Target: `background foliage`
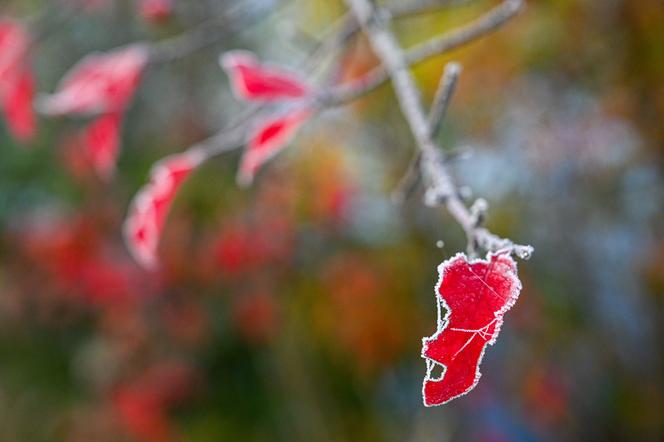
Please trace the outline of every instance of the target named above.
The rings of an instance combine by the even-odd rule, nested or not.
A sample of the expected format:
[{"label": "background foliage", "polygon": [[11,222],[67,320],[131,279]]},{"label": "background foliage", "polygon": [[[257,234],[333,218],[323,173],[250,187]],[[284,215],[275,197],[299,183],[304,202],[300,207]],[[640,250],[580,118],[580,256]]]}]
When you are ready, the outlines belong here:
[{"label": "background foliage", "polygon": [[[487,353],[481,382],[474,392],[443,407],[425,410],[419,397],[425,362],[420,358],[420,338],[434,331],[436,264],[464,247],[462,231],[447,216],[423,207],[417,198],[399,208],[388,197],[413,152],[413,143],[387,86],[347,107],[330,112],[307,126],[292,148],[271,163],[251,190],[238,190],[233,181],[239,154],[232,153],[204,164],[185,185],[170,216],[160,250],[164,266],[158,273],[143,272],[131,261],[122,243],[120,227],[129,202],[156,160],[212,134],[241,111],[216,60],[221,51],[246,47],[267,59],[296,67],[324,27],[343,11],[342,4],[325,0],[178,2],[175,16],[156,25],[137,15],[132,2],[117,1],[81,12],[53,29],[36,45],[33,56],[40,91],[52,91],[61,75],[85,54],[139,40],[155,41],[178,34],[228,7],[242,8],[242,26],[229,26],[218,44],[149,70],[127,117],[118,174],[110,184],[99,181],[62,140],[78,122],[42,119],[38,139],[24,150],[0,128],[0,441],[215,440],[660,440],[664,435],[664,257],[663,222],[664,10],[658,0],[530,0],[527,11],[495,35],[416,68],[417,79],[431,99],[445,61],[459,60],[465,68],[442,135],[445,146],[470,146],[472,155],[453,164],[457,178],[491,203],[488,222],[493,231],[536,247],[534,258],[519,265],[524,291],[504,325],[503,336]],[[480,1],[401,21],[399,32],[405,42],[414,42],[473,17],[493,3]],[[361,38],[343,55],[343,77],[356,76],[376,62]],[[0,5],[5,15],[32,18],[55,3],[13,0]]]}]

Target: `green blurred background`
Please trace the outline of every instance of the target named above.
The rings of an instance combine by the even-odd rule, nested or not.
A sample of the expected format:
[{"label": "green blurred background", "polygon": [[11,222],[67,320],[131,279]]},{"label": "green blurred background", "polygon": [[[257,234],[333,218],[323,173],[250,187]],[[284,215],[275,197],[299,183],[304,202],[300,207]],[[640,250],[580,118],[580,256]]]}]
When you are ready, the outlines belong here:
[{"label": "green blurred background", "polygon": [[[389,85],[346,107],[328,111],[305,128],[291,148],[270,164],[249,191],[234,184],[239,152],[210,160],[186,182],[169,217],[160,249],[163,268],[155,274],[138,269],[122,244],[121,224],[132,196],[145,181],[151,163],[214,133],[242,112],[243,105],[234,100],[216,58],[227,49],[246,48],[271,61],[296,67],[343,9],[341,2],[326,0],[178,1],[172,17],[154,24],[137,13],[133,1],[101,1],[54,25],[32,50],[40,92],[53,91],[60,77],[83,55],[139,40],[157,41],[178,34],[231,7],[239,11],[238,23],[220,28],[223,38],[216,44],[176,61],[150,67],[127,116],[117,177],[107,184],[98,180],[62,140],[79,122],[63,119],[41,119],[38,140],[24,149],[0,127],[0,441],[528,441],[593,440],[656,441],[664,439],[664,117],[664,7],[660,0],[530,0],[526,11],[496,34],[421,65],[414,72],[429,102],[446,61],[459,60],[465,67],[440,140],[447,148],[469,147],[470,155],[452,163],[457,179],[490,202],[488,226],[497,233],[536,247],[532,260],[518,263],[524,291],[506,320],[499,341],[487,351],[478,387],[470,394],[439,408],[422,407],[421,384],[425,371],[420,339],[436,330],[435,282],[437,264],[465,247],[463,232],[447,214],[423,207],[419,195],[400,208],[388,198],[415,149]],[[497,3],[476,0],[398,22],[397,31],[407,45],[474,18]],[[338,59],[340,80],[356,77],[376,63],[364,39],[355,39]],[[73,7],[65,2],[2,0],[2,14],[49,23],[49,11]]]}]

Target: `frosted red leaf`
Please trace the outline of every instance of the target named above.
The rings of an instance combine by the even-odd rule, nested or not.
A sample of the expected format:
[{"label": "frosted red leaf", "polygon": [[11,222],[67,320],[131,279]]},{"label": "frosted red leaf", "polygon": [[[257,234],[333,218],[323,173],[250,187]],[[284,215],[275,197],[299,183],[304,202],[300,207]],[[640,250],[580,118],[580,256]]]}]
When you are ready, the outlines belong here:
[{"label": "frosted red leaf", "polygon": [[84,131],[82,135],[82,142],[87,157],[97,173],[102,178],[109,179],[113,176],[120,143],[120,133],[122,116],[118,113],[110,113],[99,117],[88,126]]},{"label": "frosted red leaf", "polygon": [[26,141],[32,138],[36,131],[36,127],[33,108],[34,88],[34,82],[28,59],[28,51],[30,44],[30,38],[27,31],[21,23],[5,19],[0,19],[0,100],[9,131],[17,140]]},{"label": "frosted red leaf", "polygon": [[149,58],[149,50],[147,46],[142,44],[135,44],[104,53],[97,53],[86,56],[69,71],[62,80],[57,90],[53,95],[42,97],[39,103],[42,112],[53,115],[80,114],[93,114],[123,111],[132,99]]},{"label": "frosted red leaf", "polygon": [[[493,345],[497,339],[505,314],[517,300],[521,289],[521,284],[518,278],[516,264],[507,252],[499,252],[495,254],[489,254],[486,260],[470,260],[462,252],[438,266],[439,280],[435,290],[438,308],[438,329],[433,336],[423,339],[422,357],[426,360],[427,370],[423,385],[423,400],[425,406],[441,405],[472,390],[479,381],[481,374],[479,369],[487,344]],[[434,376],[434,369],[443,371],[442,375]]]},{"label": "frosted red leaf", "polygon": [[130,252],[137,262],[145,268],[154,269],[158,264],[157,249],[162,230],[169,210],[179,188],[192,171],[205,159],[205,155],[202,151],[191,150],[183,153],[171,155],[163,159],[154,165],[150,174],[150,182],[141,189],[134,198],[124,226],[125,241]]},{"label": "frosted red leaf", "polygon": [[290,143],[303,123],[310,117],[311,113],[308,109],[298,109],[286,114],[264,120],[257,125],[251,134],[241,161],[238,177],[238,182],[243,185],[247,185],[251,183],[259,168],[277,154],[289,143]]},{"label": "frosted red leaf", "polygon": [[253,53],[246,51],[232,51],[224,54],[221,59],[221,65],[230,77],[232,89],[238,98],[246,100],[272,101],[285,99],[305,98],[310,92],[309,86],[297,74],[281,68],[260,63]]}]

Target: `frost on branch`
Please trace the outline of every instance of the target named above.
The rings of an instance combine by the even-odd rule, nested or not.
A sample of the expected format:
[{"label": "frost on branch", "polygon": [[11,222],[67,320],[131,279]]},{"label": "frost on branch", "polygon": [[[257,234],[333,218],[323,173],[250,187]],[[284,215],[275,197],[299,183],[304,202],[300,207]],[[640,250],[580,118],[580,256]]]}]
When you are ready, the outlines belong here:
[{"label": "frost on branch", "polygon": [[[423,339],[422,357],[426,360],[427,370],[423,385],[423,399],[425,406],[441,405],[469,392],[478,382],[481,375],[479,369],[487,344],[493,345],[498,336],[504,315],[516,301],[522,287],[518,278],[516,264],[508,252],[501,251],[494,254],[489,254],[486,260],[469,260],[463,252],[442,263],[438,268],[439,280],[436,286],[436,296],[438,308],[438,329],[433,336]],[[434,370],[444,369],[443,375],[435,376]],[[443,308],[446,312],[442,318]]]},{"label": "frost on branch", "polygon": [[30,44],[30,37],[27,31],[21,23],[14,21],[0,18],[0,102],[10,133],[17,139],[21,141],[28,141],[34,136],[36,129],[35,119],[32,104],[34,96],[34,81],[28,58],[28,52]]},{"label": "frost on branch", "polygon": [[130,252],[139,264],[148,269],[155,269],[158,263],[157,250],[159,241],[168,212],[180,187],[189,175],[205,158],[204,154],[197,150],[192,150],[179,154],[175,154],[165,158],[154,165],[151,171],[149,183],[140,190],[134,198],[124,226],[124,233],[125,241]]},{"label": "frost on branch", "polygon": [[286,99],[306,98],[310,93],[310,88],[298,75],[281,68],[275,67],[260,63],[252,52],[238,50],[225,53],[221,58],[221,65],[230,77],[233,91],[239,99],[247,100],[272,101]]},{"label": "frost on branch", "polygon": [[286,114],[271,118],[259,123],[251,134],[243,156],[238,174],[238,182],[243,185],[249,185],[253,180],[255,175],[260,167],[281,151],[286,145],[292,141],[301,125],[310,117],[311,112],[306,109],[299,109]]}]

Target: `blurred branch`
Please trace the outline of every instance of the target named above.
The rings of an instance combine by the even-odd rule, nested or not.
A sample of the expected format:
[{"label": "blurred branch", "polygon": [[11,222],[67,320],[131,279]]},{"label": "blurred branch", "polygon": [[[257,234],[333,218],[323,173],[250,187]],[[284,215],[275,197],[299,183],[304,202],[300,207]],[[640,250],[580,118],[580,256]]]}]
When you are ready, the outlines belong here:
[{"label": "blurred branch", "polygon": [[522,10],[524,6],[523,0],[506,0],[482,16],[464,26],[445,34],[415,46],[409,49],[406,58],[409,64],[413,64],[458,47],[470,41],[477,39],[494,31],[501,27]]},{"label": "blurred branch", "polygon": [[[151,63],[163,63],[173,61],[186,56],[194,52],[216,43],[228,36],[230,32],[246,29],[251,23],[248,24],[242,17],[245,12],[242,7],[242,3],[238,2],[220,14],[207,20],[190,30],[180,35],[163,40],[152,44],[151,51]],[[259,21],[268,15],[268,11],[260,11],[254,15]]]},{"label": "blurred branch", "polygon": [[[404,52],[404,58],[407,65],[412,66],[422,62],[434,56],[448,52],[480,38],[496,30],[520,12],[523,6],[523,0],[505,0],[505,1],[475,20],[467,24],[418,45]],[[341,85],[326,93],[321,97],[321,101],[329,105],[338,104],[353,100],[374,90],[389,79],[389,75],[383,66],[378,66],[363,77],[349,84]]]},{"label": "blurred branch", "polygon": [[[429,128],[431,137],[435,138],[439,131],[456,86],[461,69],[461,66],[455,62],[451,62],[446,65],[444,73],[439,83],[429,115]],[[416,189],[420,181],[421,157],[421,152],[418,152],[413,158],[407,167],[405,175],[392,193],[392,198],[395,203],[402,203],[410,197]]]},{"label": "blurred branch", "polygon": [[429,115],[429,125],[431,138],[435,138],[439,132],[453,94],[455,90],[459,75],[461,71],[460,63],[452,62],[447,64],[438,86]]},{"label": "blurred branch", "polygon": [[211,19],[184,34],[169,38],[152,44],[151,48],[150,61],[153,63],[161,63],[170,62],[183,57],[191,53],[216,43],[222,39],[227,34],[221,31],[223,26],[229,21],[225,15],[218,18]]},{"label": "blurred branch", "polygon": [[[407,57],[390,28],[391,19],[383,10],[377,9],[370,0],[346,0],[347,5],[356,16],[376,54],[382,62],[387,75],[392,81],[401,110],[410,128],[421,154],[420,167],[427,186],[425,201],[430,207],[444,205],[466,233],[468,240],[468,250],[471,255],[475,254],[478,246],[490,252],[506,248],[521,258],[528,258],[532,252],[532,247],[517,245],[506,239],[498,237],[481,226],[486,208],[486,201],[478,200],[470,210],[462,200],[459,191],[448,170],[441,151],[433,140],[431,126],[421,104],[419,91],[409,68],[409,62]],[[514,1],[504,3],[512,5]]]},{"label": "blurred branch", "polygon": [[391,194],[392,201],[396,204],[402,204],[410,198],[415,192],[421,180],[421,176],[420,172],[421,166],[421,153],[419,150],[413,157],[406,169],[406,172]]},{"label": "blurred branch", "polygon": [[[319,44],[314,50],[314,54],[322,54],[328,53],[337,48],[341,47],[349,40],[361,31],[361,27],[353,14],[349,12],[341,17],[323,33]],[[419,0],[410,2],[406,1],[394,2],[386,8],[394,19],[406,18],[411,17],[441,9],[447,7],[469,2],[470,0]],[[314,55],[313,59],[316,60],[316,55]]]}]

